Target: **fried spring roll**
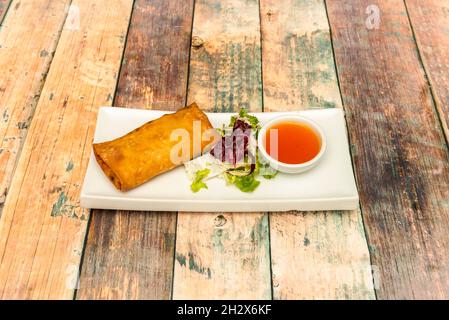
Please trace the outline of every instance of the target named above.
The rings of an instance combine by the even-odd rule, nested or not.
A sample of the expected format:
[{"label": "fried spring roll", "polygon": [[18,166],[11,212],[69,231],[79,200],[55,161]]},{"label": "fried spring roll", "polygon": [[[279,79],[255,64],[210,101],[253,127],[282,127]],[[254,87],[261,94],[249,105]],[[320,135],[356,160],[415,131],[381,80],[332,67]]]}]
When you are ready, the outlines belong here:
[{"label": "fried spring roll", "polygon": [[[122,137],[114,140],[93,145],[94,153],[97,161],[106,175],[118,190],[125,191],[132,189],[148,181],[154,177],[170,170],[193,158],[198,156],[213,144],[213,139],[218,135],[213,128],[207,117],[194,102],[189,106],[179,110],[175,113],[165,115],[155,120],[149,122]],[[180,143],[179,139],[174,139],[173,133],[180,131],[184,133],[188,132],[189,138],[187,149],[182,149],[182,159],[176,160],[177,147]],[[195,145],[195,138],[199,142]]]}]

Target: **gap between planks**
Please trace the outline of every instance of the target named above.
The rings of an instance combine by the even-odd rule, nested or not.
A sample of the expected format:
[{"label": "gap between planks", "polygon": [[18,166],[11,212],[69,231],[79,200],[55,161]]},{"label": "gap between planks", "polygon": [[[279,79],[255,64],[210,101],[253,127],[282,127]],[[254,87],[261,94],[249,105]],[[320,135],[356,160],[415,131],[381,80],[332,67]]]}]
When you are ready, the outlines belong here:
[{"label": "gap between planks", "polygon": [[[271,287],[268,228],[268,215],[263,213],[194,213],[180,212],[178,216],[175,269],[173,291],[173,299],[239,299],[271,299]],[[228,2],[197,0],[195,4],[195,11],[189,75],[188,102],[196,101],[204,110],[219,112],[235,112],[242,106],[253,112],[262,110],[261,58],[260,39],[259,6],[257,1],[239,0]]]},{"label": "gap between planks", "polygon": [[[176,222],[176,213],[162,212],[141,212],[94,210],[92,215],[81,273],[80,288],[77,293],[76,299],[167,299],[171,297],[172,287]],[[185,105],[189,55],[193,9],[193,1],[158,0],[160,1],[137,0],[134,4],[133,14],[130,21],[125,51],[114,101],[114,105],[122,107],[133,107],[149,109],[175,110]]]},{"label": "gap between planks", "polygon": [[[72,299],[77,283],[81,252],[89,213],[79,207],[79,190],[91,150],[90,146],[98,106],[111,104],[110,97],[116,85],[116,75],[123,50],[122,36],[128,25],[132,1],[128,0],[99,1],[85,0],[74,0],[71,4],[51,67],[41,94],[5,204],[0,222],[0,297],[5,298],[36,299]],[[82,137],[78,141],[72,137]]]},{"label": "gap between planks", "polygon": [[[273,279],[273,293],[275,299],[375,299],[370,259],[360,210],[344,212],[283,212],[270,214],[270,225]],[[320,0],[261,0],[261,12],[264,79],[264,107],[266,111],[279,111],[321,108],[342,108],[342,105],[325,3]]]},{"label": "gap between planks", "polygon": [[[46,76],[51,64],[68,10],[70,0],[59,2],[46,1],[22,3],[18,1],[11,4],[9,12],[0,31],[0,43],[2,47],[0,54],[0,69],[9,71],[0,80],[0,105],[2,112],[2,120],[0,124],[0,202],[3,206],[22,148],[24,141],[44,84]],[[44,20],[40,29],[36,29],[34,25]],[[30,22],[23,25],[23,20]]]},{"label": "gap between planks", "polygon": [[445,0],[424,0],[420,1],[412,0],[408,1],[404,0],[406,10],[411,28],[416,44],[421,63],[428,81],[437,115],[445,135],[446,143],[449,147],[449,79],[447,76],[449,73],[449,55],[448,51],[449,43],[449,32],[446,26],[449,24],[449,1]]},{"label": "gap between planks", "polygon": [[[348,1],[327,1],[342,95],[345,103],[349,132],[353,146],[353,155],[370,252],[379,282],[377,294],[380,299],[411,299],[415,298],[430,299],[447,297],[449,279],[447,251],[443,243],[447,242],[449,226],[447,222],[447,202],[449,186],[449,161],[447,145],[433,104],[432,97],[419,56],[403,0],[378,1],[374,9],[369,0]],[[366,23],[369,14],[365,15],[367,7],[378,12],[381,18],[377,27]],[[356,60],[364,63],[354,64]]]},{"label": "gap between planks", "polygon": [[0,28],[5,17],[7,13],[9,8],[12,1],[13,0],[0,0]]}]

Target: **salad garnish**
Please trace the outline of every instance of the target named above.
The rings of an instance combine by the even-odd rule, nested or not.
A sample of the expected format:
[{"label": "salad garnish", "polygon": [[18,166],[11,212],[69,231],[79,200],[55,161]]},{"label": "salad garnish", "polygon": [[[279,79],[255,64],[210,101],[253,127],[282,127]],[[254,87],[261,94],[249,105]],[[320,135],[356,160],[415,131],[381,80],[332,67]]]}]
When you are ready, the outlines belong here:
[{"label": "salad garnish", "polygon": [[205,184],[203,180],[210,174],[211,170],[206,168],[202,170],[198,170],[195,175],[195,179],[193,181],[191,185],[191,190],[194,192],[198,192],[200,189],[205,188],[207,189],[208,188],[206,184]]},{"label": "salad garnish", "polygon": [[[233,185],[243,192],[253,192],[260,184],[259,175],[266,179],[272,179],[276,176],[277,171],[271,168],[267,163],[263,163],[259,157],[257,145],[257,137],[260,127],[259,120],[255,116],[248,114],[247,110],[242,108],[238,115],[232,116],[229,125],[218,130],[222,136],[220,141],[211,149],[210,153],[186,163],[185,166],[188,176],[193,180],[191,187],[192,191],[197,192],[203,188],[207,188],[205,180],[215,177],[224,178],[228,185]],[[214,175],[209,175],[212,169]]]}]

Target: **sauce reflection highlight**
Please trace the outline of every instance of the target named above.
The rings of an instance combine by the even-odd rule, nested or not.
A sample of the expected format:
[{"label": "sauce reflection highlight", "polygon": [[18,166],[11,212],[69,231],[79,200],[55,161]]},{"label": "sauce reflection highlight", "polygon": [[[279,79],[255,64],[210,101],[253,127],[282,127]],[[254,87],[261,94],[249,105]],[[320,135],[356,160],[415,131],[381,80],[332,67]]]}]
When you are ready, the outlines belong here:
[{"label": "sauce reflection highlight", "polygon": [[318,135],[313,128],[306,124],[292,121],[286,121],[274,125],[266,131],[265,144],[265,149],[270,156],[278,161],[288,164],[301,164],[309,161],[316,157],[320,151],[321,147],[321,141]]}]

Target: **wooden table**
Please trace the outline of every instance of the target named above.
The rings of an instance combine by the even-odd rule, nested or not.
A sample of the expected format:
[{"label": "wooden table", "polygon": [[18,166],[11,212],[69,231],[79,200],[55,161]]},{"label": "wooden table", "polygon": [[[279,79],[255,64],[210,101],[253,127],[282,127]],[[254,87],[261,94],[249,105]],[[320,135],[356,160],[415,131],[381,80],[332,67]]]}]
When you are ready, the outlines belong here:
[{"label": "wooden table", "polygon": [[[2,209],[0,224],[0,298],[67,299],[194,299],[198,298],[293,299],[332,299],[449,298],[449,149],[449,0],[439,0],[101,0],[0,0],[0,190]],[[86,210],[79,207],[79,194],[88,161],[98,108],[103,105],[153,109],[174,110],[194,101],[207,111],[232,112],[244,107],[254,112],[325,108],[345,108],[352,158],[360,195],[360,210],[348,212],[177,213]]]}]

